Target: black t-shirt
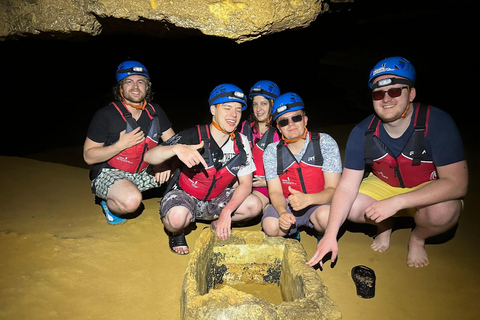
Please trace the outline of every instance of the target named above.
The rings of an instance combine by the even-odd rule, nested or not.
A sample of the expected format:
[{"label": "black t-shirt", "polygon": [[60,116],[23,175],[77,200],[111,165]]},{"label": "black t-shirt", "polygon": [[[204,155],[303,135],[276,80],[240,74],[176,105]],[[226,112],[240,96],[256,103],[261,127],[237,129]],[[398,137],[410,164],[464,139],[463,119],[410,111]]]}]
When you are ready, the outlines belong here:
[{"label": "black t-shirt", "polygon": [[[86,136],[93,141],[107,145],[113,144],[115,142],[119,139],[120,132],[126,129],[126,123],[119,111],[111,104],[98,110],[95,114],[91,122]],[[164,111],[158,104],[152,104],[158,116],[160,127],[161,134],[173,126]],[[142,129],[146,136],[152,124],[152,121],[148,115],[147,111],[144,110],[139,118],[136,122]],[[121,105],[121,102],[116,103]]]},{"label": "black t-shirt", "polygon": [[[102,143],[106,146],[110,145],[119,140],[120,132],[126,130],[126,122],[120,112],[111,104],[110,104],[98,110],[93,117],[87,132],[87,137],[93,141],[98,143]],[[158,104],[152,104],[158,116],[161,134],[173,126],[164,111]],[[145,109],[138,120],[136,121],[143,131],[146,136],[151,126],[155,124],[149,116]],[[92,180],[97,176],[103,167],[110,167],[106,162],[93,165],[90,176]],[[122,103],[117,101],[117,105]]]}]

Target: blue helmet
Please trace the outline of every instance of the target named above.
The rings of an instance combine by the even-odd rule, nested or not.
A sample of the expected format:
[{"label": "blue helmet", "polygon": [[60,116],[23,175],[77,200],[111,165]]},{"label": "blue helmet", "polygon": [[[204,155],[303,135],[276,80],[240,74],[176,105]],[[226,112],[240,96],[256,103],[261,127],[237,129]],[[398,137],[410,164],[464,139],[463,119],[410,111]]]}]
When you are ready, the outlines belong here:
[{"label": "blue helmet", "polygon": [[[383,75],[394,75],[408,79],[410,83],[404,83],[413,86],[415,82],[416,78],[416,72],[414,66],[406,59],[402,57],[396,56],[394,57],[386,58],[377,63],[371,71],[370,74],[368,84],[370,88],[375,89],[372,86],[374,78]],[[390,85],[395,83],[391,82],[383,85]]]},{"label": "blue helmet", "polygon": [[242,112],[247,108],[246,97],[243,92],[240,88],[232,84],[220,84],[211,91],[208,102],[209,106],[221,103],[232,102],[238,102],[242,104]]},{"label": "blue helmet", "polygon": [[259,95],[264,97],[268,99],[272,99],[275,100],[280,94],[280,90],[278,86],[275,82],[267,80],[262,80],[255,83],[250,90],[249,94],[249,98],[252,99],[256,96]]},{"label": "blue helmet", "polygon": [[279,96],[274,102],[272,110],[272,114],[274,121],[281,115],[288,112],[304,109],[304,105],[303,101],[300,96],[292,92],[288,92]]},{"label": "blue helmet", "polygon": [[116,77],[117,83],[126,77],[127,77],[131,75],[142,75],[146,77],[148,79],[150,79],[148,72],[144,65],[137,61],[129,60],[130,61],[125,61],[120,64],[117,69],[116,73]]}]

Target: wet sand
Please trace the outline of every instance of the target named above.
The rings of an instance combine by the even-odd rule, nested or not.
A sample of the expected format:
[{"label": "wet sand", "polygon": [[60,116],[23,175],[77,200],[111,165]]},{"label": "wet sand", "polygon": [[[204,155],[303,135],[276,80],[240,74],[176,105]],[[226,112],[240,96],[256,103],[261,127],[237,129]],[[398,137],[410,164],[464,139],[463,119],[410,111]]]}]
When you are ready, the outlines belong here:
[{"label": "wet sand", "polygon": [[[35,157],[44,161],[22,158],[0,156],[1,173],[0,214],[0,319],[180,319],[180,298],[184,272],[189,256],[181,256],[170,252],[158,213],[158,197],[144,200],[145,209],[142,214],[121,226],[109,226],[89,190],[88,169],[54,162],[56,157],[64,159],[82,159],[77,149],[64,149],[48,154]],[[323,271],[317,271],[329,289],[331,297],[338,305],[345,319],[480,319],[480,311],[476,308],[480,294],[479,217],[475,202],[480,193],[478,185],[479,171],[476,167],[479,163],[479,154],[469,152],[470,186],[461,220],[455,236],[446,243],[427,245],[431,265],[416,270],[406,266],[407,245],[410,229],[400,229],[393,233],[390,249],[384,253],[376,253],[369,248],[372,239],[363,233],[355,230],[346,231],[339,243],[340,250],[338,262],[333,269],[328,261]],[[376,296],[369,300],[358,298],[350,272],[353,267],[362,264],[374,269],[376,274]],[[316,240],[303,232],[301,241],[309,257],[315,252]],[[197,223],[196,228],[186,238],[192,249],[197,237],[207,224]],[[260,224],[243,228],[249,230],[260,230]]]}]

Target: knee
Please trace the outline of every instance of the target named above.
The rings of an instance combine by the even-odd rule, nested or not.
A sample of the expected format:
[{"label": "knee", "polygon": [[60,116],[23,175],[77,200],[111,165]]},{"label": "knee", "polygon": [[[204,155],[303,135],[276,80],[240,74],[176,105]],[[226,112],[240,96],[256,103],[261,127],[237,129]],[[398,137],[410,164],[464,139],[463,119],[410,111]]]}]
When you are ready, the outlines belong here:
[{"label": "knee", "polygon": [[462,205],[460,201],[450,201],[422,208],[419,208],[415,216],[415,221],[417,225],[429,226],[437,228],[446,227],[450,227],[454,225],[458,222],[460,216]]},{"label": "knee", "polygon": [[239,213],[245,216],[246,217],[254,217],[261,213],[263,209],[263,205],[262,202],[259,197],[253,194],[250,194],[245,200],[242,204],[237,211]]},{"label": "knee", "polygon": [[121,212],[122,213],[126,214],[134,212],[138,209],[142,201],[142,196],[140,192],[135,192],[137,193],[131,193],[126,196],[124,196],[121,200],[117,201],[116,202]]},{"label": "knee", "polygon": [[311,217],[311,221],[314,225],[315,229],[319,231],[324,231],[326,228],[328,221],[329,214],[330,210],[330,205],[322,205],[313,213]]},{"label": "knee", "polygon": [[264,206],[261,200],[258,196],[252,194],[251,196],[252,198],[252,202],[250,206],[250,211],[252,214],[252,216],[255,216],[259,214],[263,211]]},{"label": "knee", "polygon": [[174,229],[177,230],[185,228],[189,223],[191,219],[191,215],[189,210],[187,208],[180,206],[176,206],[178,207],[174,207],[166,214],[164,222],[168,223],[169,226]]},{"label": "knee", "polygon": [[278,219],[270,217],[266,217],[268,218],[264,218],[262,222],[262,228],[264,232],[267,236],[276,236],[278,235],[279,227],[279,223]]}]

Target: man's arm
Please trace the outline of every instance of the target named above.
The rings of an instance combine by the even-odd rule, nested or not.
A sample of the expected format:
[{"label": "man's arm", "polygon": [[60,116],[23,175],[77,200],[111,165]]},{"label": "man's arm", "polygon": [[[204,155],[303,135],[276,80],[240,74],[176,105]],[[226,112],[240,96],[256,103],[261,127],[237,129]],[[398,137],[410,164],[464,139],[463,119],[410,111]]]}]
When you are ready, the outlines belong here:
[{"label": "man's arm", "polygon": [[296,222],[295,216],[287,211],[287,203],[283,193],[281,182],[279,177],[275,177],[277,178],[272,179],[267,182],[270,201],[272,205],[275,209],[279,215],[279,226],[282,231],[286,232],[290,229],[291,225]]},{"label": "man's arm", "polygon": [[103,142],[99,143],[94,141],[87,137],[85,141],[84,146],[83,153],[85,162],[90,165],[107,161],[125,149],[129,148],[138,144],[144,140],[144,134],[140,127],[138,128],[128,133],[127,134],[125,130],[120,133],[119,140],[115,143],[109,146],[104,146]]},{"label": "man's arm", "polygon": [[202,156],[197,150],[203,148],[204,143],[202,140],[199,144],[191,145],[178,144],[172,145],[158,145],[148,151],[145,155],[145,161],[151,164],[157,165],[162,163],[176,156],[186,165],[190,168],[201,163],[207,169],[207,165],[205,161]]},{"label": "man's arm", "polygon": [[175,135],[174,129],[170,128],[168,129],[161,134],[161,138],[164,142],[171,138],[171,137]]},{"label": "man's arm", "polygon": [[252,173],[246,175],[238,177],[238,186],[236,187],[231,199],[222,210],[219,217],[217,225],[217,235],[220,239],[225,240],[231,235],[231,222],[232,214],[245,200],[251,193],[252,187]]},{"label": "man's arm", "polygon": [[313,266],[320,262],[321,267],[323,265],[322,260],[324,256],[330,252],[332,253],[332,263],[336,260],[338,252],[337,236],[340,228],[347,218],[353,204],[353,203],[357,196],[361,181],[362,181],[364,172],[363,170],[354,170],[345,168],[333,195],[328,222],[325,233],[323,237],[318,244],[316,251],[312,258],[306,263],[310,266]]},{"label": "man's arm", "polygon": [[310,205],[320,205],[330,203],[332,199],[335,189],[339,182],[341,176],[341,172],[324,172],[325,186],[324,190],[317,193],[306,194],[298,190],[295,190],[289,187],[291,194],[288,199],[293,209],[297,211],[305,208]]},{"label": "man's arm", "polygon": [[378,223],[392,216],[397,212],[402,209],[426,206],[450,200],[460,199],[465,196],[468,186],[468,170],[466,161],[461,161],[448,165],[437,167],[438,179],[433,181],[414,191],[399,195],[380,201],[374,203],[366,208],[366,217]]}]

